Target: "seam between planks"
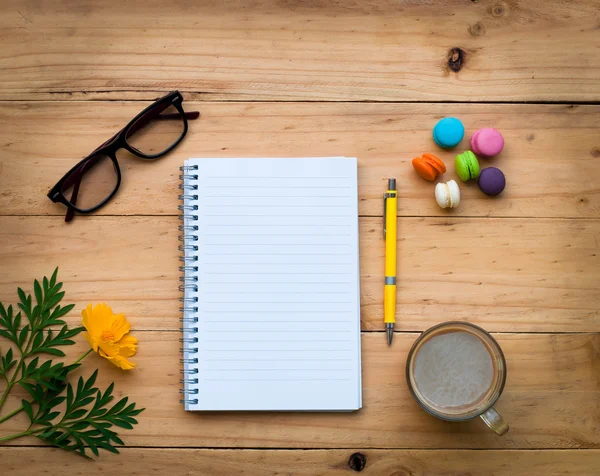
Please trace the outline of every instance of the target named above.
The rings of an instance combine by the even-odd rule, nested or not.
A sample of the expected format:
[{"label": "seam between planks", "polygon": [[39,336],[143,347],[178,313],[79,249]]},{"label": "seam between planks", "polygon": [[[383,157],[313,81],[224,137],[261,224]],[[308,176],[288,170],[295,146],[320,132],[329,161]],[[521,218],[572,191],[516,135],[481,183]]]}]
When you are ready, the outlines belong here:
[{"label": "seam between planks", "polygon": [[[404,104],[408,105],[417,104],[431,104],[474,105],[553,105],[576,106],[600,106],[600,100],[596,101],[544,101],[540,100],[532,101],[523,100],[517,101],[488,100],[470,101],[448,100],[370,100],[366,99],[362,100],[341,99],[337,100],[319,100],[285,99],[278,100],[245,98],[240,96],[227,99],[220,97],[216,99],[202,99],[202,95],[184,99],[190,102],[197,102],[214,104],[225,103],[255,103],[292,104],[296,103],[317,104]],[[0,96],[0,103],[24,102],[71,103],[110,102],[152,102],[152,98],[106,98],[72,99],[26,98],[12,99]],[[47,94],[72,94],[79,93],[84,94],[103,93],[103,91],[91,92],[77,92],[54,93],[43,93]],[[179,90],[183,94],[195,94],[204,95],[217,93],[207,93]],[[156,94],[163,95],[172,90],[163,90],[161,91],[149,91]],[[136,91],[126,91],[135,93]]]},{"label": "seam between planks", "polygon": [[[573,220],[586,221],[596,221],[600,219],[600,216],[596,217],[567,217],[545,216],[495,216],[459,215],[455,216],[447,215],[402,215],[398,214],[397,218],[424,219],[482,219],[533,220],[539,219],[542,220],[560,220],[569,221]],[[85,219],[120,218],[166,217],[178,217],[181,213],[170,213],[168,214],[102,214],[78,215],[78,217]],[[66,210],[65,208],[65,212],[48,214],[4,214],[0,213],[0,217],[64,217]],[[358,218],[382,218],[383,215],[373,215],[359,214]]]},{"label": "seam between planks", "polygon": [[[345,447],[245,447],[191,446],[155,446],[129,445],[118,447],[119,451],[130,449],[144,449],[157,451],[174,450],[190,451],[195,450],[228,451],[234,450],[239,451],[295,451],[318,452],[341,451],[352,451],[358,449],[369,451],[416,451],[439,452],[455,451],[458,452],[482,452],[493,451],[497,452],[518,451],[526,451],[549,452],[559,451],[563,452],[570,451],[574,451],[579,452],[583,451],[600,452],[600,448],[595,447],[577,448],[550,448],[546,447],[534,448],[434,448],[402,447],[363,447],[359,446]],[[17,445],[5,444],[0,446],[0,451],[4,448],[39,448],[56,449],[47,445]]]},{"label": "seam between planks", "polygon": [[[520,100],[516,101],[490,100],[465,101],[457,100],[396,100],[384,99],[380,100],[372,99],[275,99],[245,98],[241,95],[232,94],[231,99],[223,98],[228,93],[220,93],[180,90],[183,94],[196,95],[189,101],[209,103],[233,103],[237,102],[268,103],[306,103],[313,104],[317,103],[330,104],[350,103],[357,104],[420,104],[489,105],[584,105],[595,106],[600,105],[600,101],[572,100],[567,101],[555,100]],[[53,99],[45,98],[39,99],[34,97],[23,99],[14,99],[0,96],[0,102],[54,102],[59,103],[66,102],[79,103],[102,102],[147,102],[153,100],[149,98],[114,98],[110,97],[102,98],[76,99],[63,99],[59,98]],[[92,94],[138,93],[167,94],[171,89],[163,90],[122,90],[112,91],[108,90],[88,91],[40,92],[36,94],[71,96],[75,94],[85,95]],[[210,99],[210,95],[219,97],[219,99]],[[202,98],[208,95],[208,99]]]}]

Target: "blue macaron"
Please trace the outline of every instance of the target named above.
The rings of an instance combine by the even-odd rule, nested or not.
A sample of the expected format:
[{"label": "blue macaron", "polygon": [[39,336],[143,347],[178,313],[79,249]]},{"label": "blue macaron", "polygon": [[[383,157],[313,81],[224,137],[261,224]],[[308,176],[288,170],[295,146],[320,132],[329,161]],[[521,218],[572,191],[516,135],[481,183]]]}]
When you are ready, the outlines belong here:
[{"label": "blue macaron", "polygon": [[460,120],[452,117],[447,117],[440,120],[433,128],[433,139],[437,145],[443,148],[451,148],[456,146],[464,138],[464,126]]}]

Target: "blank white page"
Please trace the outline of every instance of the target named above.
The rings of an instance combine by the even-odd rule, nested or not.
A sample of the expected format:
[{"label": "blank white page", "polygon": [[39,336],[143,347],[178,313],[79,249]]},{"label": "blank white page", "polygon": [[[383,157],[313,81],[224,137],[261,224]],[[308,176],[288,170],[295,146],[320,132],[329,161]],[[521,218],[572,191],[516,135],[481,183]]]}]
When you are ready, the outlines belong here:
[{"label": "blank white page", "polygon": [[190,410],[262,410],[349,411],[361,408],[360,321],[359,287],[357,158],[333,158],[241,159],[188,159],[185,166],[197,166],[198,199],[186,201],[186,205],[197,205],[197,237],[197,317],[197,363],[187,368],[198,368],[197,383],[187,388],[197,389],[197,403],[185,406]]}]

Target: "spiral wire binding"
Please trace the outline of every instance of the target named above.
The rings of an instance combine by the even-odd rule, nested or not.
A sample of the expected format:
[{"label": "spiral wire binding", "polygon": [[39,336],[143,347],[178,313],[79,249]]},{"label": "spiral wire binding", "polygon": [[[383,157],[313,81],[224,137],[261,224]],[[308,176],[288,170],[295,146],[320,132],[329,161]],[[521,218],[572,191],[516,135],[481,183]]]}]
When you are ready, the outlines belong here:
[{"label": "spiral wire binding", "polygon": [[197,166],[184,166],[179,168],[182,173],[179,177],[182,182],[179,187],[182,192],[178,197],[183,203],[177,207],[182,212],[179,218],[183,223],[177,227],[180,233],[178,238],[182,243],[178,248],[182,255],[178,258],[182,264],[179,268],[181,273],[179,289],[184,295],[180,299],[183,305],[179,308],[183,316],[179,319],[182,324],[181,330],[184,336],[179,340],[182,344],[181,351],[183,356],[180,360],[183,366],[182,372],[183,378],[179,381],[184,387],[179,391],[183,396],[179,403],[193,405],[198,404],[198,399],[189,396],[198,394],[198,388],[189,388],[189,386],[198,384],[198,378],[193,376],[198,375],[198,369],[190,366],[198,364],[198,358],[194,356],[198,351],[198,347],[194,345],[198,343],[198,337],[188,337],[189,333],[194,334],[198,332],[197,302],[198,298],[194,295],[198,290],[198,278],[190,274],[198,271],[197,260],[198,242],[198,215],[192,213],[198,210],[198,206],[189,203],[198,199],[198,195],[194,192],[198,190],[198,175],[192,172],[199,170]]}]

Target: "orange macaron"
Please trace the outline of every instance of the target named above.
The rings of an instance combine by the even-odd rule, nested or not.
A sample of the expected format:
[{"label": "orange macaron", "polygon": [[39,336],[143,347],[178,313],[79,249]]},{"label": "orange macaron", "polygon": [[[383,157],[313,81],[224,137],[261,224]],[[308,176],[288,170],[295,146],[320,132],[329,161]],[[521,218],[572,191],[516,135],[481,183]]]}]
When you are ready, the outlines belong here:
[{"label": "orange macaron", "polygon": [[425,153],[421,157],[417,157],[412,160],[412,164],[417,174],[426,180],[433,181],[439,176],[446,172],[446,167],[443,161],[434,155],[433,154]]}]

